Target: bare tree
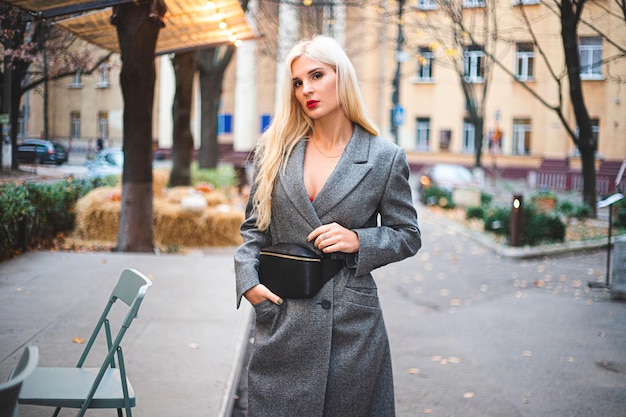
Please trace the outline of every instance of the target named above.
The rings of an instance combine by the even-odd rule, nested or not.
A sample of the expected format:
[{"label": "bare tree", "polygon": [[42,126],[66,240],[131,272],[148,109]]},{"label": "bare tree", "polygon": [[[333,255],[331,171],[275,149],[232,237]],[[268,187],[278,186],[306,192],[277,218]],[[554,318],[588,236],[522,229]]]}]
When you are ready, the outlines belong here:
[{"label": "bare tree", "polygon": [[193,155],[194,142],[190,127],[191,119],[191,109],[192,103],[194,74],[196,73],[196,67],[195,52],[191,51],[190,52],[176,53],[172,60],[176,82],[175,96],[172,108],[173,122],[172,167],[170,174],[169,183],[170,186],[187,186],[191,184],[191,163]]},{"label": "bare tree", "polygon": [[218,116],[221,97],[224,74],[227,67],[235,51],[234,45],[227,45],[202,50],[197,53],[197,62],[199,73],[201,104],[201,143],[198,157],[199,167],[207,169],[216,168],[219,158],[219,150],[217,138],[218,132]]},{"label": "bare tree", "polygon": [[[89,48],[82,47],[76,36],[53,25],[53,22],[46,20],[34,20],[30,13],[4,3],[0,3],[0,40],[3,51],[4,61],[2,76],[2,111],[10,114],[10,134],[12,146],[12,169],[20,169],[17,157],[17,138],[20,102],[24,93],[50,81],[74,75],[78,71],[85,74],[90,74],[112,54],[106,54],[96,59]],[[0,146],[0,160],[4,157]],[[46,99],[44,90],[44,103]]]},{"label": "bare tree", "polygon": [[116,250],[120,251],[133,252],[150,252],[154,251],[153,240],[152,140],[152,125],[154,90],[156,74],[154,59],[157,37],[160,29],[163,25],[162,18],[166,10],[164,2],[161,0],[150,3],[126,4],[114,7],[111,19],[116,26],[121,50],[122,69],[120,79],[124,99],[123,138],[124,162],[122,180],[122,204]]},{"label": "bare tree", "polygon": [[[498,22],[496,10],[496,0],[486,0],[472,8],[466,8],[463,1],[435,0],[438,9],[437,13],[420,14],[416,25],[424,27],[433,38],[429,46],[430,51],[435,52],[442,49],[442,60],[438,61],[444,66],[453,70],[457,77],[464,96],[467,118],[474,129],[474,144],[475,166],[480,168],[483,148],[485,110],[487,105],[488,95],[492,77],[493,63],[491,57],[495,55],[498,30]],[[448,24],[442,24],[443,20]]]}]

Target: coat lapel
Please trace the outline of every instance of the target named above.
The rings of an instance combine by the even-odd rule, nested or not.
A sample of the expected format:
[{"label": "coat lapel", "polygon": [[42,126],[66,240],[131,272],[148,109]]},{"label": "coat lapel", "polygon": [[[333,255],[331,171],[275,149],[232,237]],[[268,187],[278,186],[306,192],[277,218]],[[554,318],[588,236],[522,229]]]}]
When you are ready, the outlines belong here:
[{"label": "coat lapel", "polygon": [[304,185],[303,176],[303,170],[304,154],[306,147],[306,140],[301,140],[294,148],[287,162],[286,169],[279,172],[279,181],[286,195],[289,199],[296,211],[314,228],[319,227],[321,223],[310,201]]},{"label": "coat lapel", "polygon": [[286,194],[297,211],[315,228],[322,224],[320,219],[336,206],[340,202],[359,184],[372,167],[368,160],[370,144],[370,135],[357,125],[355,125],[353,135],[347,146],[343,155],[332,173],[312,204],[311,204],[303,182],[303,166],[306,143],[303,139],[295,147],[288,161],[285,172],[281,171],[279,175],[280,182]]},{"label": "coat lapel", "polygon": [[368,172],[372,169],[372,165],[368,161],[370,146],[370,135],[357,125],[355,125],[352,137],[345,150],[344,154],[313,203],[317,215],[321,218],[329,212],[349,194],[362,180]]}]

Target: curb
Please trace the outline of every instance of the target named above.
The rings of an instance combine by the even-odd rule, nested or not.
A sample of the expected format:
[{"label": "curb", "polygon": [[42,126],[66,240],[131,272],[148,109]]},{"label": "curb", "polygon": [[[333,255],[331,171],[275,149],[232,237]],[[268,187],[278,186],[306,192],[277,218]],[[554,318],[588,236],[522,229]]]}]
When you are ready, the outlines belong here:
[{"label": "curb", "polygon": [[441,220],[448,219],[425,209],[419,214],[423,215],[426,213],[429,218],[448,229],[461,234],[475,241],[500,256],[517,259],[526,259],[535,258],[547,255],[554,255],[579,251],[607,248],[608,244],[608,240],[604,239],[596,239],[592,240],[568,242],[560,244],[554,244],[546,245],[517,247],[503,246],[495,242],[485,234],[477,232],[455,222],[451,221],[446,222]]},{"label": "curb", "polygon": [[228,380],[217,416],[220,417],[230,417],[232,416],[242,373],[247,355],[249,332],[251,321],[254,316],[252,307],[247,302],[240,307],[245,310],[244,315],[235,346],[233,365]]}]

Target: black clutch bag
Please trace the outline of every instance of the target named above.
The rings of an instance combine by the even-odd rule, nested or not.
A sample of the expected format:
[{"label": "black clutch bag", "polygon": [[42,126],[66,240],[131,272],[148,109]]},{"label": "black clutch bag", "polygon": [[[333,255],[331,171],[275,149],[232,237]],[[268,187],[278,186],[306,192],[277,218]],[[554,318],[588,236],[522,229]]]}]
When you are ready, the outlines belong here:
[{"label": "black clutch bag", "polygon": [[293,244],[277,244],[268,247],[262,248],[260,253],[259,276],[260,282],[276,294],[284,298],[311,298],[343,267],[344,261],[324,258],[308,248]]}]

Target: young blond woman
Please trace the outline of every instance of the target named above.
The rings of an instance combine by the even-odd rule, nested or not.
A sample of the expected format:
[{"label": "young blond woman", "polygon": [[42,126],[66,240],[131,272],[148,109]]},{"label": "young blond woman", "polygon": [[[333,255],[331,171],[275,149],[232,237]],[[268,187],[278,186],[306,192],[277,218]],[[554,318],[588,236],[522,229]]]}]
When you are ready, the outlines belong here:
[{"label": "young blond woman", "polygon": [[[353,66],[339,44],[330,37],[317,36],[296,44],[286,58],[277,112],[270,126],[262,136],[256,149],[253,182],[241,232],[244,242],[235,253],[237,307],[243,297],[254,306],[256,317],[254,344],[248,369],[248,412],[251,417],[395,417],[392,372],[389,345],[372,271],[379,267],[414,255],[421,246],[421,238],[408,180],[409,170],[404,150],[381,138],[366,111]],[[282,298],[260,282],[258,271],[261,248],[278,243],[298,244],[343,262],[342,269],[311,298]]]}]

